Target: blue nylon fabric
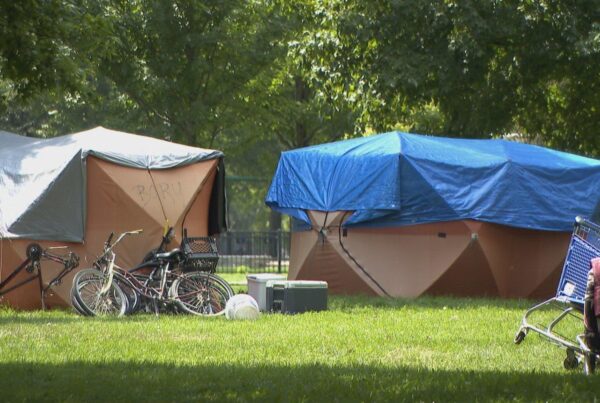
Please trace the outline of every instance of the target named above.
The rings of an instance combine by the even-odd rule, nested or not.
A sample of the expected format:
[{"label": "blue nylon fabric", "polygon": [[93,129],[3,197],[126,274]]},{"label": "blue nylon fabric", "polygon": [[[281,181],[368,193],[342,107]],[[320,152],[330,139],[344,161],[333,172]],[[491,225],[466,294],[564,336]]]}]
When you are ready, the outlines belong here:
[{"label": "blue nylon fabric", "polygon": [[590,216],[600,196],[600,161],[537,146],[502,140],[477,140],[444,138],[395,132],[297,149],[282,154],[265,202],[272,208],[309,223],[305,210],[334,211],[349,210],[354,212],[345,225],[352,226],[397,226],[456,220],[471,219],[523,228],[559,231],[570,231],[576,215]]}]

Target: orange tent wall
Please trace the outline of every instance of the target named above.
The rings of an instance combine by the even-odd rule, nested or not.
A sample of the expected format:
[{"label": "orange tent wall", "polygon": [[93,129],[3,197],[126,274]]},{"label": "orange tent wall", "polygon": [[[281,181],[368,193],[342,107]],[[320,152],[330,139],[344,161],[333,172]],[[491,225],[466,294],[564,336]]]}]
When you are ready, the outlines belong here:
[{"label": "orange tent wall", "polygon": [[387,228],[350,228],[340,232],[340,224],[349,214],[345,212],[326,213],[311,211],[309,216],[317,230],[293,233],[289,279],[327,280],[331,293],[386,295],[397,297],[416,297],[424,294],[466,296],[489,296],[511,298],[544,298],[555,294],[571,233],[528,230],[469,220]]},{"label": "orange tent wall", "polygon": [[[54,295],[50,295],[47,301],[48,306],[70,306],[69,295],[72,279],[77,270],[88,267],[102,250],[105,241],[111,232],[119,233],[142,228],[143,234],[128,237],[116,248],[117,264],[123,267],[130,267],[138,263],[149,250],[158,246],[162,236],[166,218],[176,230],[176,238],[173,243],[178,244],[181,240],[182,228],[187,228],[191,236],[208,236],[209,202],[215,177],[218,160],[209,160],[181,167],[149,172],[145,170],[121,166],[92,157],[87,157],[87,202],[85,239],[83,244],[40,241],[34,241],[45,247],[65,245],[80,256],[80,266],[63,279],[63,283],[55,287]],[[0,280],[6,278],[26,257],[26,247],[32,240],[16,240],[2,239],[0,243]],[[38,285],[35,281],[4,295],[0,301],[21,309],[35,309],[41,307]],[[50,280],[60,270],[60,266],[54,262],[42,261],[43,278]],[[27,277],[28,273],[21,272],[11,284]]]}]

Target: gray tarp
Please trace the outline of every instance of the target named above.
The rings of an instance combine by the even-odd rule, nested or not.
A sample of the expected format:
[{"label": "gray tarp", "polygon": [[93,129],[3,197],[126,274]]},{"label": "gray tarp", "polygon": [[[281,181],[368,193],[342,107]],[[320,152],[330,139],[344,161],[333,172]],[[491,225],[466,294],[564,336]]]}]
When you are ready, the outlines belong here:
[{"label": "gray tarp", "polygon": [[186,165],[223,156],[222,152],[181,145],[153,138],[120,132],[99,127],[87,131],[49,139],[28,138],[0,131],[0,237],[81,242],[84,236],[86,183],[85,176],[85,160],[89,155],[121,165],[140,169],[163,169]]}]

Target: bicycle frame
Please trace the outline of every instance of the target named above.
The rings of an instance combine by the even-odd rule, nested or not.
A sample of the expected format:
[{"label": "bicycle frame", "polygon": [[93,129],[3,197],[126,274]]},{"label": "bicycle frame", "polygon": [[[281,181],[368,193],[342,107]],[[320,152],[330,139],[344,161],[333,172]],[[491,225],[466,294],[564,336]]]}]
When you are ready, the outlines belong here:
[{"label": "bicycle frame", "polygon": [[[114,234],[110,234],[108,240],[106,241],[103,254],[93,263],[95,267],[107,275],[106,282],[100,291],[101,295],[108,292],[116,276],[135,292],[139,295],[154,301],[168,302],[170,299],[166,294],[169,276],[173,274],[170,269],[172,259],[160,257],[160,253],[155,253],[152,260],[144,262],[136,267],[130,270],[123,269],[115,263],[116,255],[113,251],[114,247],[124,239],[128,235],[137,234],[142,232],[142,230],[123,232],[112,245],[111,241]],[[145,268],[149,268],[153,267],[147,281],[141,282],[132,272]],[[149,281],[153,278],[157,270],[160,270],[159,287],[153,287],[149,285]],[[159,250],[164,247],[172,230],[171,228],[164,237]]]},{"label": "bicycle frame", "polygon": [[[167,289],[169,277],[173,277],[173,281],[177,275],[170,270],[171,261],[167,259],[160,259],[160,260],[144,263],[130,270],[127,270],[120,267],[116,266],[117,271],[128,284],[133,289],[140,295],[150,299],[157,299],[164,302],[170,300],[170,298],[165,298],[164,296]],[[148,268],[152,266],[152,270],[147,279],[143,282],[138,279],[134,273],[141,269]],[[154,278],[157,271],[160,271],[159,283],[158,287],[153,287],[149,284],[150,280]]]},{"label": "bicycle frame", "polygon": [[[63,249],[67,247],[51,247],[43,250],[39,244],[32,243],[27,246],[27,258],[16,268],[11,272],[7,278],[0,283],[0,297],[37,279],[39,288],[41,305],[44,311],[46,308],[45,299],[47,291],[53,286],[59,284],[65,276],[79,264],[79,257],[74,253],[69,251],[67,255],[63,256],[51,253],[50,250],[55,249]],[[42,278],[41,259],[53,261],[63,265],[62,269],[44,288],[44,283]],[[25,279],[9,287],[7,287],[12,281],[24,268],[30,275]]]}]

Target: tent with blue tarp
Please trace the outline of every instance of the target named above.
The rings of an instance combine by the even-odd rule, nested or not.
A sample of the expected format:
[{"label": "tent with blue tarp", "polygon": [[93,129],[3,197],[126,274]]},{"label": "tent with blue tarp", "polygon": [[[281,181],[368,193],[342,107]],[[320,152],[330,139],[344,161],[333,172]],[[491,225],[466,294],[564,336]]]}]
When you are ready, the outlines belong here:
[{"label": "tent with blue tarp", "polygon": [[[491,224],[517,229],[540,231],[570,232],[576,215],[591,216],[600,194],[600,161],[538,146],[503,140],[481,140],[446,138],[395,132],[303,148],[282,153],[279,163],[266,199],[269,206],[306,224],[303,229],[327,227],[335,212],[345,212],[339,223],[347,231],[354,229],[401,228],[427,224],[436,225],[458,222]],[[324,223],[315,221],[315,212],[330,212]],[[353,265],[355,258],[341,248],[341,255]]]},{"label": "tent with blue tarp", "polygon": [[400,225],[470,219],[522,228],[545,230],[570,231],[575,215],[590,215],[600,194],[600,161],[538,146],[503,140],[479,140],[446,138],[393,132],[283,152],[265,202],[273,208],[309,223],[305,210],[333,211],[348,210],[354,211],[345,225],[377,226]]}]

